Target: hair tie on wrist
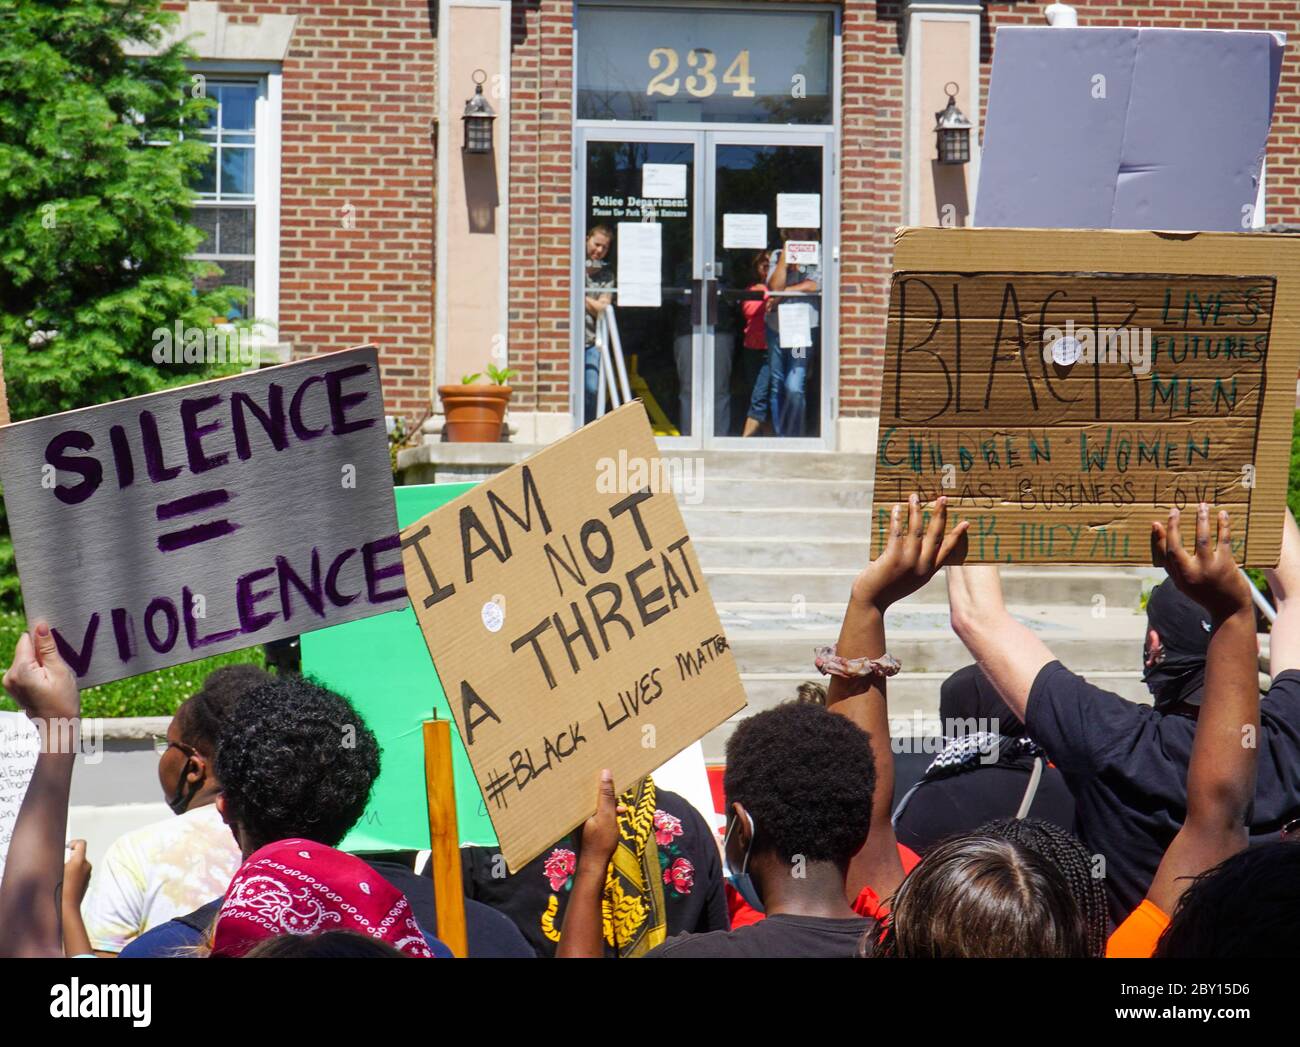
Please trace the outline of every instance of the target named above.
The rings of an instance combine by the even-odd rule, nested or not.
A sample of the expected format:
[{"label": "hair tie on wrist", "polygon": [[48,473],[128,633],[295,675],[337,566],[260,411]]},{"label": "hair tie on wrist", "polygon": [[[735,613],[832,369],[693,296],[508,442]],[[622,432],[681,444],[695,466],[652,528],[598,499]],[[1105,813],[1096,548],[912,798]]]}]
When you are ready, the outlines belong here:
[{"label": "hair tie on wrist", "polygon": [[899,661],[887,653],[878,658],[845,658],[839,655],[835,645],[814,648],[814,665],[824,675],[832,675],[844,678],[871,677],[887,678],[897,674],[902,667]]}]

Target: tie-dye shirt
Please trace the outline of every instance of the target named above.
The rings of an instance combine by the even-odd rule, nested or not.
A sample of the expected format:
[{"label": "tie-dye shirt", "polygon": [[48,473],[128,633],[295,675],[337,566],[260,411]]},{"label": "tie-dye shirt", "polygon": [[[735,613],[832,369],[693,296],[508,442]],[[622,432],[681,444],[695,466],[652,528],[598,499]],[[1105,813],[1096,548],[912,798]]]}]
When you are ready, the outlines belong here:
[{"label": "tie-dye shirt", "polygon": [[103,860],[95,865],[81,910],[90,942],[96,951],[119,952],[126,944],[150,928],[190,912],[224,894],[242,859],[231,830],[223,821],[214,804],[208,804],[160,822],[153,823],[119,837],[109,848]]}]

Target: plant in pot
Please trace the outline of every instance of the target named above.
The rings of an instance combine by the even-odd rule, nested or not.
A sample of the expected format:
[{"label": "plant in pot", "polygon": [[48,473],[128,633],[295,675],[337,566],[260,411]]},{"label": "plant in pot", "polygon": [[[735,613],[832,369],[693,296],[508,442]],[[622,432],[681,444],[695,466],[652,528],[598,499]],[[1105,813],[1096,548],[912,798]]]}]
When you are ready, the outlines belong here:
[{"label": "plant in pot", "polygon": [[518,373],[510,368],[499,369],[490,364],[485,368],[490,383],[480,383],[483,373],[474,373],[463,376],[460,384],[439,386],[438,393],[443,405],[445,417],[443,429],[445,439],[450,442],[499,442],[506,408],[512,392],[507,382]]}]

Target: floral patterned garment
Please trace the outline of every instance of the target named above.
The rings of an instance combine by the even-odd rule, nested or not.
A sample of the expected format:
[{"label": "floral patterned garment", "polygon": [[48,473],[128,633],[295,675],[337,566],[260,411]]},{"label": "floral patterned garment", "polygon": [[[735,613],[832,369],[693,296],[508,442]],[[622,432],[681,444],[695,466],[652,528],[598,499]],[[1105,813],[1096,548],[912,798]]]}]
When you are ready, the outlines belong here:
[{"label": "floral patterned garment", "polygon": [[[728,925],[720,857],[714,834],[700,814],[680,795],[660,790],[656,796],[651,829],[661,877],[668,938],[680,933],[727,929]],[[554,956],[577,862],[577,834],[558,842],[513,876],[507,876],[495,848],[467,848],[462,850],[466,895],[508,914],[541,957]],[[615,898],[614,912],[605,904],[607,955],[616,955],[609,942],[616,935],[622,941],[641,916],[635,898]]]}]

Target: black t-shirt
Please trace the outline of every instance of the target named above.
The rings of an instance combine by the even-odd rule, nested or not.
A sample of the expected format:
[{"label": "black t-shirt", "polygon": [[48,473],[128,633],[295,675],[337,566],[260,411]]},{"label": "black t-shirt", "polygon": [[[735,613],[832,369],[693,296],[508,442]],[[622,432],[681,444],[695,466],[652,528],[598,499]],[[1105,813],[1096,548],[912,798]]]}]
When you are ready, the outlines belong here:
[{"label": "black t-shirt", "polygon": [[[467,898],[464,900],[468,957],[473,959],[484,958],[535,958],[534,952],[515,926],[507,917],[486,905]],[[419,926],[435,934],[438,925],[433,879],[419,874],[401,864],[373,859],[368,861],[371,867],[407,897]]]},{"label": "black t-shirt", "polygon": [[[1040,671],[1031,689],[1026,712],[1026,729],[1061,771],[1076,800],[1076,833],[1105,861],[1104,872],[1112,918],[1119,923],[1142,902],[1167,847],[1181,827],[1186,815],[1186,780],[1196,722],[1180,715],[1165,715],[1098,688],[1054,661]],[[1250,817],[1250,833],[1275,835],[1283,823],[1300,809],[1300,670],[1280,672],[1261,701],[1256,794]]]},{"label": "black t-shirt", "polygon": [[863,917],[843,918],[810,917],[778,914],[732,931],[678,935],[647,954],[647,958],[850,958],[858,955],[863,935],[877,926],[875,921]]},{"label": "black t-shirt", "polygon": [[[710,826],[688,801],[674,793],[659,789],[656,794],[656,841],[659,862],[665,877],[663,888],[667,936],[724,929],[729,926],[719,850]],[[539,957],[554,957],[572,882],[571,872],[576,862],[577,840],[572,834],[554,845],[511,877],[504,874],[505,867],[494,847],[462,848],[462,860],[466,895],[509,916]],[[607,946],[607,956],[615,953]]]},{"label": "black t-shirt", "polygon": [[[963,773],[920,783],[894,825],[898,841],[922,856],[946,837],[974,830],[986,822],[1015,817],[1030,782],[1033,762],[1032,758],[1009,764],[989,764]],[[1070,832],[1075,830],[1075,802],[1061,772],[1053,767],[1044,767],[1028,816],[1053,823]]]}]

